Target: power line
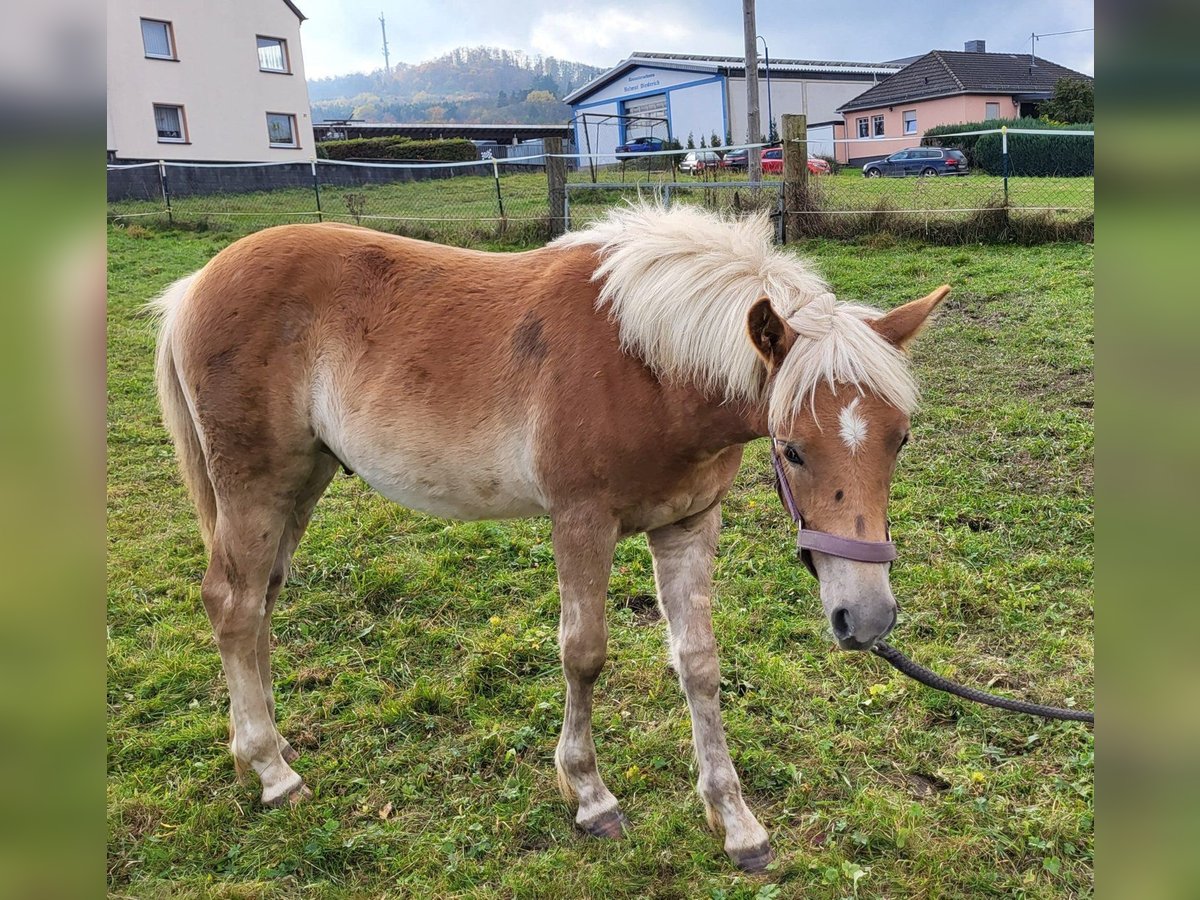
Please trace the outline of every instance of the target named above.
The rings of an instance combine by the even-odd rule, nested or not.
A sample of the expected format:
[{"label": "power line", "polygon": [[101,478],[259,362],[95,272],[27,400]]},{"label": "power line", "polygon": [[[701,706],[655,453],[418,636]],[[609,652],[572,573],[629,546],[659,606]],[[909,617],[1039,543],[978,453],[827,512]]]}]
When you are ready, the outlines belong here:
[{"label": "power line", "polygon": [[1094,27],[1087,28],[1040,34],[1035,36],[1039,38],[1047,36],[1053,36],[1058,35],[1080,33],[1094,31]]}]

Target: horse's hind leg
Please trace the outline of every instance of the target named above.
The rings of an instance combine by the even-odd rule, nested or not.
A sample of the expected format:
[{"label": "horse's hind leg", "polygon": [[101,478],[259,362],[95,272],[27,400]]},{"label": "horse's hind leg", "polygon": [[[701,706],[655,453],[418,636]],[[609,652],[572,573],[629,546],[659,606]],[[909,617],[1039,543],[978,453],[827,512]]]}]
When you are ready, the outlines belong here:
[{"label": "horse's hind leg", "polygon": [[245,486],[230,497],[218,497],[218,510],[209,566],[203,580],[201,592],[216,637],[229,690],[232,733],[231,747],[239,772],[249,765],[260,776],[263,801],[267,806],[277,806],[309,794],[301,778],[281,756],[280,739],[271,717],[259,665],[259,642],[264,623],[269,582],[287,526],[288,510],[280,510],[276,493]]},{"label": "horse's hind leg", "polygon": [[712,571],[720,522],[720,506],[715,507],[692,518],[648,533],[660,603],[668,623],[671,653],[691,712],[694,745],[699,771],[697,788],[706,809],[709,824],[719,832],[724,831],[726,852],[739,868],[753,872],[763,871],[771,859],[767,833],[748,808],[742,796],[740,782],[730,758],[719,709],[720,675],[711,615]]},{"label": "horse's hind leg", "polygon": [[[289,574],[292,559],[317,503],[335,474],[339,464],[333,457],[319,454],[312,473],[297,498],[292,513],[287,517],[268,583],[264,613],[259,630],[256,650],[258,669],[271,721],[275,723],[276,705],[273,689],[271,659],[271,618],[276,602]],[[283,736],[279,735],[279,748],[284,761],[291,764],[299,755]]]}]

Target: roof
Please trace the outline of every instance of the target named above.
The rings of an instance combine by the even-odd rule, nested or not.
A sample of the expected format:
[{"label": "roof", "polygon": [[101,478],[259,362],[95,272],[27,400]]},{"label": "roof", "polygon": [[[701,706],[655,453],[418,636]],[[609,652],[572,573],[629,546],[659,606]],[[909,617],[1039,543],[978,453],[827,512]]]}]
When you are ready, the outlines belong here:
[{"label": "roof", "polygon": [[1036,64],[1031,67],[1029,54],[973,52],[934,50],[919,58],[896,73],[841,106],[838,111],[847,111],[877,107],[966,93],[1037,94],[1051,95],[1059,78],[1071,78],[1090,81],[1092,77],[1036,56]]},{"label": "roof", "polygon": [[307,18],[297,6],[290,0],[282,0],[301,21],[307,20]]},{"label": "roof", "polygon": [[469,139],[502,141],[507,143],[515,137],[521,140],[541,138],[549,136],[569,139],[573,129],[568,125],[483,124],[435,123],[372,123],[341,120],[313,122],[312,126],[318,141],[327,140],[331,132],[335,132],[341,137],[362,137],[403,136],[420,139],[444,137],[464,137]]},{"label": "roof", "polygon": [[[585,85],[565,96],[562,100],[568,104],[577,102],[597,91],[629,70],[642,66],[714,74],[745,75],[745,58],[736,56],[719,56],[635,51],[633,54]],[[835,75],[857,76],[856,80],[864,80],[868,77],[885,78],[899,71],[900,65],[883,63],[771,58],[770,71],[772,76]],[[765,71],[765,60],[760,59],[759,70]]]}]

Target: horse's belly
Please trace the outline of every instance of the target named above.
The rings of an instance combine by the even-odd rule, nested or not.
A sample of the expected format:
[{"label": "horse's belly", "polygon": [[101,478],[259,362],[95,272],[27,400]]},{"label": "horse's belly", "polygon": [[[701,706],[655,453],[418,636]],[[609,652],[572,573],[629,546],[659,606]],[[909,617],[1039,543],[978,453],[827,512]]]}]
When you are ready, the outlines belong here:
[{"label": "horse's belly", "polygon": [[530,491],[517,489],[513,485],[507,485],[490,478],[484,481],[473,480],[444,481],[427,473],[395,473],[380,471],[355,471],[366,483],[389,500],[405,507],[441,517],[463,520],[518,518],[541,515],[546,512],[541,503],[530,495]]},{"label": "horse's belly", "polygon": [[351,445],[334,449],[343,463],[375,490],[397,504],[434,515],[461,520],[516,518],[540,515],[546,512],[538,487],[528,473],[519,453],[499,455],[486,460],[473,453],[455,454],[451,448],[427,449],[392,447],[385,449]]}]

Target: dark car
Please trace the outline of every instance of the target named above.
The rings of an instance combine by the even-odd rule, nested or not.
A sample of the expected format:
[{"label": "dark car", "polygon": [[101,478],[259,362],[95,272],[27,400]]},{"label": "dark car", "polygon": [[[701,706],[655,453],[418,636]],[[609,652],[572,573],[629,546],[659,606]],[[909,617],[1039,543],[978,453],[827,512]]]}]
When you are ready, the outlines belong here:
[{"label": "dark car", "polygon": [[722,159],[721,164],[722,168],[743,169],[748,168],[748,156],[749,150],[746,148],[739,148],[727,152]]},{"label": "dark car", "polygon": [[644,136],[635,138],[615,148],[615,152],[619,154],[626,153],[655,152],[662,151],[665,143],[662,139]]},{"label": "dark car", "polygon": [[963,153],[958,150],[950,149],[917,147],[899,151],[884,159],[869,162],[863,166],[862,170],[865,177],[878,177],[887,176],[900,177],[909,175],[924,176],[951,175],[965,175],[969,173],[967,161]]}]

